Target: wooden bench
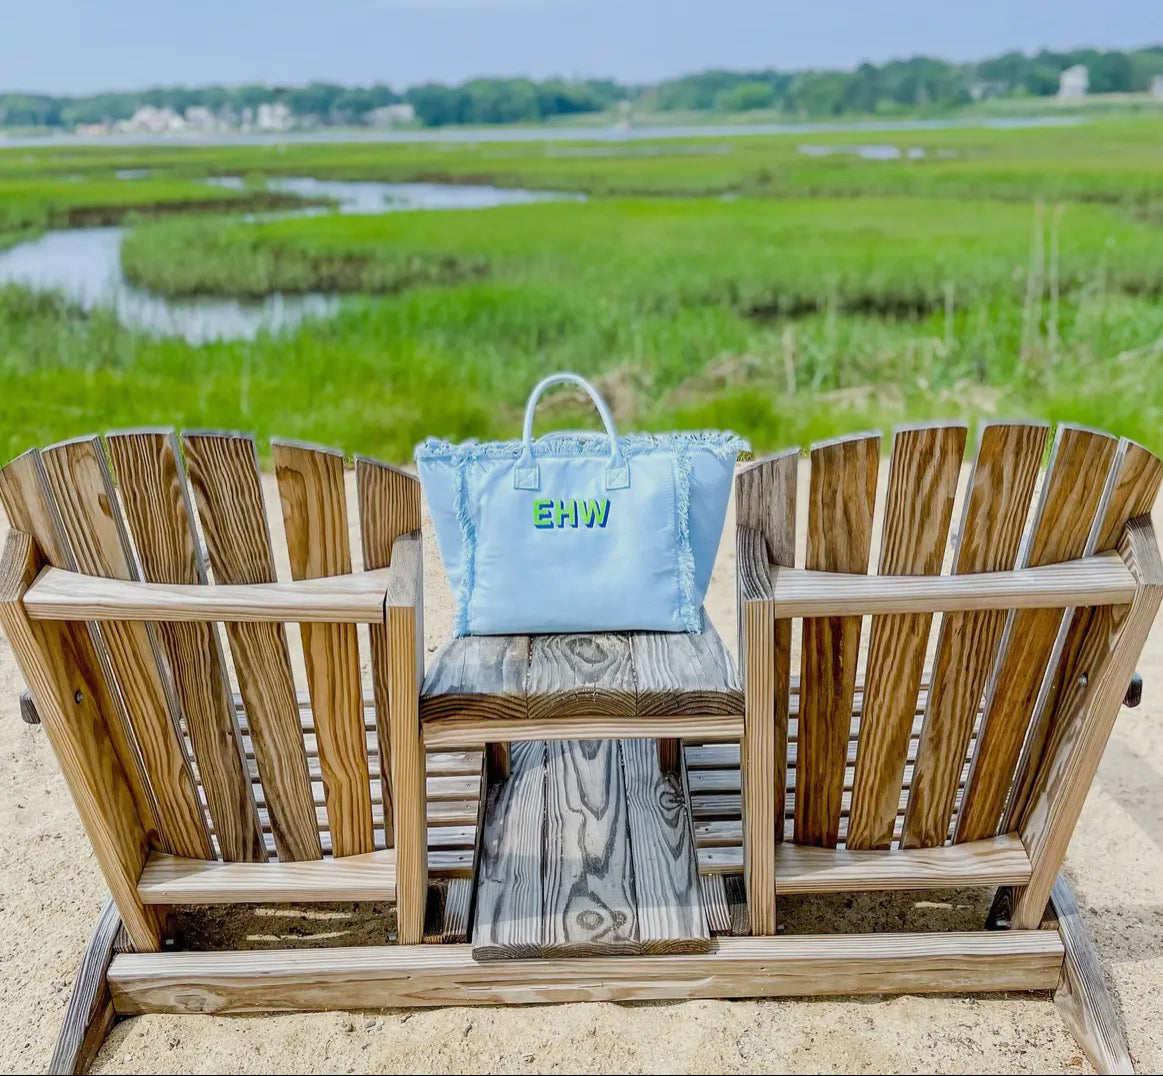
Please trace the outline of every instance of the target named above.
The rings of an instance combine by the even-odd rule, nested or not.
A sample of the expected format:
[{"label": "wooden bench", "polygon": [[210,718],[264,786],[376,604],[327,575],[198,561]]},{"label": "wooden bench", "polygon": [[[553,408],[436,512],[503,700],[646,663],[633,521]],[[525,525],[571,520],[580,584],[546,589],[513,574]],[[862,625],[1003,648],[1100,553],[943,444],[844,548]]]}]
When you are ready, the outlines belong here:
[{"label": "wooden bench", "polygon": [[[273,442],[290,578],[280,580],[253,440],[237,435],[139,431],[71,441],[18,457],[0,471],[0,495],[12,526],[0,571],[0,617],[112,895],[80,975],[53,1070],[81,1068],[116,1015],[443,1004],[1053,988],[1095,1067],[1116,1072],[1130,1061],[1060,866],[1163,591],[1163,571],[1149,518],[1163,465],[1141,447],[1091,430],[1062,426],[1043,469],[1050,431],[1040,424],[986,424],[968,483],[959,486],[966,430],[951,424],[898,430],[879,502],[880,434],[814,445],[802,498],[798,449],[742,467],[736,481],[740,671],[712,626],[702,636],[633,634],[453,639],[424,664],[420,493],[413,475],[357,457],[351,494],[339,452]],[[182,905],[334,901],[394,901],[397,945],[320,949],[181,951],[165,948],[170,910]],[[956,886],[997,889],[988,930],[899,934],[779,934],[781,903],[823,893]],[[286,623],[302,633],[307,692],[297,693]],[[797,556],[797,499],[806,503],[806,548]],[[876,575],[867,575],[875,530],[882,532]],[[347,537],[358,513],[358,559]]]}]

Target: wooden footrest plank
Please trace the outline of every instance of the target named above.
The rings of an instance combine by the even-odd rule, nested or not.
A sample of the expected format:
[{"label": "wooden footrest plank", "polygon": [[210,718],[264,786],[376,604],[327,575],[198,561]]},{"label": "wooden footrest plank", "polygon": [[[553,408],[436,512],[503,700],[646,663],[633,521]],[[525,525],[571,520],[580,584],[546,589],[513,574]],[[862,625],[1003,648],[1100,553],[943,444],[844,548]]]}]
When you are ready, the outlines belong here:
[{"label": "wooden footrest plank", "polygon": [[476,962],[468,945],[354,947],[338,949],[132,954],[114,956],[108,978],[116,1011],[127,1016],[148,1013],[235,1013],[458,1005],[475,1005],[925,992],[930,993],[1051,990],[1059,983],[1064,948],[1057,932],[1039,930],[928,934],[803,936],[716,939],[707,954],[591,958],[586,960],[519,960],[500,965]]}]

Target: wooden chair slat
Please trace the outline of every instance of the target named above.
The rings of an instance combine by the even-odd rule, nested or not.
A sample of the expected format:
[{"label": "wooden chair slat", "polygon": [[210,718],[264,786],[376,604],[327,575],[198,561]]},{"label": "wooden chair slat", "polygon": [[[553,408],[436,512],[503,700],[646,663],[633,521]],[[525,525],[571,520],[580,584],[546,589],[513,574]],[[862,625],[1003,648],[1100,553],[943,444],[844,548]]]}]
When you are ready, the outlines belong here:
[{"label": "wooden chair slat", "polygon": [[[390,567],[393,544],[400,536],[419,530],[421,526],[420,484],[416,476],[395,467],[364,457],[355,458],[363,564],[364,570]],[[381,784],[383,793],[385,838],[388,848],[395,844],[394,819],[394,793],[391,776],[391,740],[389,719],[390,685],[389,675],[390,663],[388,631],[386,625],[371,625],[369,629],[375,706],[380,749]]]},{"label": "wooden chair slat", "polygon": [[[290,861],[316,859],[322,855],[317,832],[284,624],[227,622],[226,631],[247,713],[280,860]],[[265,583],[277,581],[254,441],[250,437],[230,434],[184,434],[183,445],[214,578],[224,584]]]},{"label": "wooden chair slat", "polygon": [[[838,839],[841,797],[849,720],[856,681],[861,624],[861,617],[825,617],[804,619],[801,667],[799,788],[796,795],[795,842],[834,848]],[[847,437],[812,448],[806,568],[810,570],[862,573],[868,568],[879,460],[880,434]]]},{"label": "wooden chair slat", "polygon": [[[1113,610],[1101,607],[1080,607],[1070,613],[1056,673],[1026,742],[1002,823],[1008,829],[1016,827],[1021,821],[1033,790],[1034,779],[1046,754],[1047,744],[1052,744],[1062,735],[1064,722],[1078,709],[1086,682],[1082,675],[1091,665],[1089,638],[1108,638],[1114,623]],[[1158,496],[1163,478],[1163,461],[1135,442],[1123,440],[1118,448],[1111,486],[1095,541],[1095,552],[1107,552],[1116,549],[1125,527],[1131,520],[1150,514]]]},{"label": "wooden chair slat", "polygon": [[[219,636],[212,623],[167,623],[158,625],[158,633],[189,733],[215,836],[223,859],[230,861],[262,861],[267,857],[249,779]],[[186,477],[173,433],[150,431],[110,434],[107,444],[142,575],[150,582],[184,584],[206,583],[206,569],[200,553],[189,502]]]},{"label": "wooden chair slat", "polygon": [[[1034,714],[1040,689],[1054,655],[1064,617],[1064,609],[1020,609],[1010,615],[1001,646],[1001,653],[986,689],[983,724],[955,832],[955,842],[973,841],[996,834],[1022,748]],[[1078,558],[1087,552],[1119,442],[1109,435],[1064,425],[1059,429],[1053,460],[1047,474],[1022,565],[1037,566]]]},{"label": "wooden chair slat", "polygon": [[[179,707],[153,624],[139,621],[110,621],[102,624],[101,632],[156,804],[161,830],[157,846],[163,851],[189,858],[214,858],[179,722]],[[97,437],[87,437],[45,448],[42,453],[46,475],[66,538],[72,548],[77,570],[89,575],[131,580],[139,577],[102,444]]]},{"label": "wooden chair slat", "polygon": [[[932,619],[932,613],[908,613],[876,616],[872,620],[862,723],[855,770],[853,801],[846,844],[853,849],[880,849],[890,847],[899,793]],[[900,430],[894,439],[878,573],[883,576],[940,573],[967,434],[963,425],[949,425]]]},{"label": "wooden chair slat", "polygon": [[744,793],[746,885],[752,925],[757,933],[769,935],[776,931],[775,884],[775,850],[785,831],[779,806],[784,799],[790,694],[791,621],[776,620],[767,565],[795,567],[796,507],[799,455],[798,448],[744,467],[735,480],[738,623],[738,645],[745,689],[744,733],[740,747],[741,769],[746,776]]},{"label": "wooden chair slat", "polygon": [[[354,625],[304,623],[300,627],[334,852],[337,857],[373,851],[374,841],[357,633]],[[296,580],[346,574],[351,568],[342,454],[286,442],[271,441],[278,482],[292,575]]]},{"label": "wooden chair slat", "polygon": [[[36,450],[30,450],[0,469],[0,495],[13,528],[30,536],[37,545],[40,555],[55,567],[75,569],[76,561],[62,525],[57,506],[50,489],[41,454]],[[115,686],[115,677],[103,636],[98,626],[91,623],[77,629],[77,633],[88,637],[85,660],[100,680],[106,705],[105,714],[109,738],[126,780],[141,823],[150,833],[160,836],[164,827],[129,721],[124,701]]]},{"label": "wooden chair slat", "polygon": [[[963,764],[973,724],[1005,622],[1004,610],[945,613],[940,627],[917,764],[905,818],[912,824],[911,846],[941,844],[946,840],[956,783],[954,771]],[[958,533],[954,572],[960,574],[1010,570],[1014,567],[1048,437],[1047,425],[999,423],[983,426]]]}]

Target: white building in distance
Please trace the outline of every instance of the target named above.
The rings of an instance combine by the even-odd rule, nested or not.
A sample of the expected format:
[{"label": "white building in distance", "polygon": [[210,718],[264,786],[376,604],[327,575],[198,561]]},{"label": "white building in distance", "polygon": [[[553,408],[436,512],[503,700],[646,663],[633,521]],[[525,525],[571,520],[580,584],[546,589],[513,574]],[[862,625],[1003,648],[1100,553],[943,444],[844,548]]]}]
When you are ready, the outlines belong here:
[{"label": "white building in distance", "polygon": [[1152,97],[1158,99],[1163,99],[1163,75],[1155,75],[1151,81],[1149,93]]},{"label": "white building in distance", "polygon": [[1078,64],[1061,71],[1059,89],[1057,95],[1059,99],[1080,99],[1087,95],[1089,83],[1088,70],[1086,66]]},{"label": "white building in distance", "polygon": [[387,127],[415,122],[415,109],[410,103],[397,103],[376,108],[366,113],[366,122],[372,126]]}]

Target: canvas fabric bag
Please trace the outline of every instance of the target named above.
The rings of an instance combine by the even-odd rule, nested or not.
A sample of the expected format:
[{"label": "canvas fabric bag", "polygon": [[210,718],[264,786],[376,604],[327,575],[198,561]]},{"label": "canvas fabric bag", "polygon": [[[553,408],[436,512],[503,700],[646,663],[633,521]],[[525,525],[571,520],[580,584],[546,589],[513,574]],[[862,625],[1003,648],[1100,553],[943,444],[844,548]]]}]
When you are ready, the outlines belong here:
[{"label": "canvas fabric bag", "polygon": [[[434,522],[441,557],[456,601],[454,635],[641,630],[699,632],[702,628],[701,610],[721,534],[737,455],[747,443],[732,433],[718,431],[618,436],[610,410],[594,387],[578,375],[560,372],[541,381],[529,395],[520,442],[452,442],[430,438],[416,448],[415,459]],[[558,383],[576,384],[590,396],[601,418],[606,434],[559,432],[533,439],[534,410],[544,390]]]}]

